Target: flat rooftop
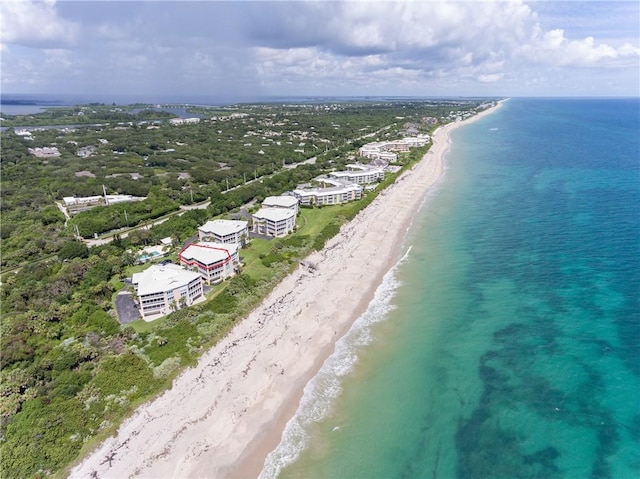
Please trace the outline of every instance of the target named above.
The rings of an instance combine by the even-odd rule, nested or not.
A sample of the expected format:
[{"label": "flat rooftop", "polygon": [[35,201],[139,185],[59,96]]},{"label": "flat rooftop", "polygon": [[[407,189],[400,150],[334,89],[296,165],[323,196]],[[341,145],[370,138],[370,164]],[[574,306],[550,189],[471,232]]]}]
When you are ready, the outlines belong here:
[{"label": "flat rooftop", "polygon": [[288,219],[295,217],[295,212],[292,210],[280,208],[261,208],[260,210],[253,214],[253,217],[259,219],[263,219],[276,222]]},{"label": "flat rooftop", "polygon": [[262,203],[264,207],[273,207],[271,206],[289,208],[294,206],[298,204],[298,199],[293,196],[281,195],[283,196],[271,196],[264,199],[263,203]]},{"label": "flat rooftop", "polygon": [[133,274],[132,279],[132,283],[137,285],[137,290],[139,295],[144,295],[164,292],[173,290],[179,287],[185,286],[196,279],[200,277],[199,273],[190,271],[180,266],[171,264],[165,265],[153,265],[141,272]]},{"label": "flat rooftop", "polygon": [[180,253],[181,258],[187,261],[191,261],[194,260],[205,265],[209,265],[224,261],[228,259],[237,253],[238,248],[237,244],[221,244],[209,242],[201,242],[188,245]]},{"label": "flat rooftop", "polygon": [[303,196],[314,195],[318,196],[335,194],[339,194],[351,191],[357,191],[362,189],[359,185],[351,184],[350,185],[340,186],[335,186],[323,188],[318,188],[298,189],[294,190],[294,193]]},{"label": "flat rooftop", "polygon": [[218,219],[209,221],[197,229],[203,232],[215,234],[220,236],[224,236],[241,232],[248,227],[248,222],[240,220],[228,220]]},{"label": "flat rooftop", "polygon": [[360,171],[364,172],[375,171],[377,172],[382,171],[380,168],[374,165],[355,163],[357,164],[347,164],[346,167],[348,171]]}]

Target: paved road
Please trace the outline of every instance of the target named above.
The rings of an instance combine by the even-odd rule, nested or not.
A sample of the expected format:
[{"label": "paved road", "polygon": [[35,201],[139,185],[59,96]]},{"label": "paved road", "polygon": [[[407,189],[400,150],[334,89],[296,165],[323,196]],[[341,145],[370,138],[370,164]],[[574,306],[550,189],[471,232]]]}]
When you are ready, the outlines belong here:
[{"label": "paved road", "polygon": [[274,239],[274,237],[272,236],[267,235],[258,233],[256,232],[250,231],[248,234],[249,238],[254,238],[268,240],[270,241]]}]

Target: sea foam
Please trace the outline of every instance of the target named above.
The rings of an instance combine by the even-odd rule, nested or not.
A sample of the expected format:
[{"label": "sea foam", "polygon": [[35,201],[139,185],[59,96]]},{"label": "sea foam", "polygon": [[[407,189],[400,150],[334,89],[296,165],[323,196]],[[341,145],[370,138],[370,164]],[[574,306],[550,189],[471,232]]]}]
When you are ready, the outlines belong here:
[{"label": "sea foam", "polygon": [[298,408],[295,414],[286,424],[281,441],[274,451],[267,456],[259,479],[276,478],[286,466],[294,462],[308,445],[309,439],[308,426],[321,420],[328,415],[336,398],[341,394],[344,377],[353,371],[358,361],[358,355],[362,348],[371,343],[373,338],[371,330],[373,325],[388,318],[388,313],[394,309],[392,302],[400,283],[396,276],[397,269],[408,257],[411,250],[410,245],[405,254],[385,275],[366,311],[355,321],[349,331],[336,342],[333,354],[326,360],[316,376],[311,379],[306,385]]}]

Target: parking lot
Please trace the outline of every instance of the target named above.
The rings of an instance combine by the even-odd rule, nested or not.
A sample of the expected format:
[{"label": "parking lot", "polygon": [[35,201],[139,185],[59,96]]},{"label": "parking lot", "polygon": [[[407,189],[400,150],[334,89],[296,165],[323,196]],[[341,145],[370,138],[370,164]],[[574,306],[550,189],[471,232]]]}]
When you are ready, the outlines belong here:
[{"label": "parking lot", "polygon": [[118,320],[121,324],[125,324],[133,322],[141,317],[138,309],[131,293],[127,291],[121,291],[117,296],[115,302]]}]

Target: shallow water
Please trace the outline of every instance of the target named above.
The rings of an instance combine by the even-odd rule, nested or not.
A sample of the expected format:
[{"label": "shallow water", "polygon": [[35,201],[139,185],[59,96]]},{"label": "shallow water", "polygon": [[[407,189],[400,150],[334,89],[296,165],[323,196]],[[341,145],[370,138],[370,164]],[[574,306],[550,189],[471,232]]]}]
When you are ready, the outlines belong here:
[{"label": "shallow water", "polygon": [[348,368],[326,368],[305,397],[322,396],[322,410],[301,409],[296,416],[297,432],[286,431],[282,447],[268,458],[265,476],[300,477],[572,478],[597,477],[640,477],[640,305],[640,232],[638,211],[640,193],[638,100],[511,100],[494,114],[454,132],[445,181],[428,199],[417,217],[406,243],[407,258],[390,273],[366,316],[356,328],[364,341],[344,341],[334,358],[348,358]]}]

